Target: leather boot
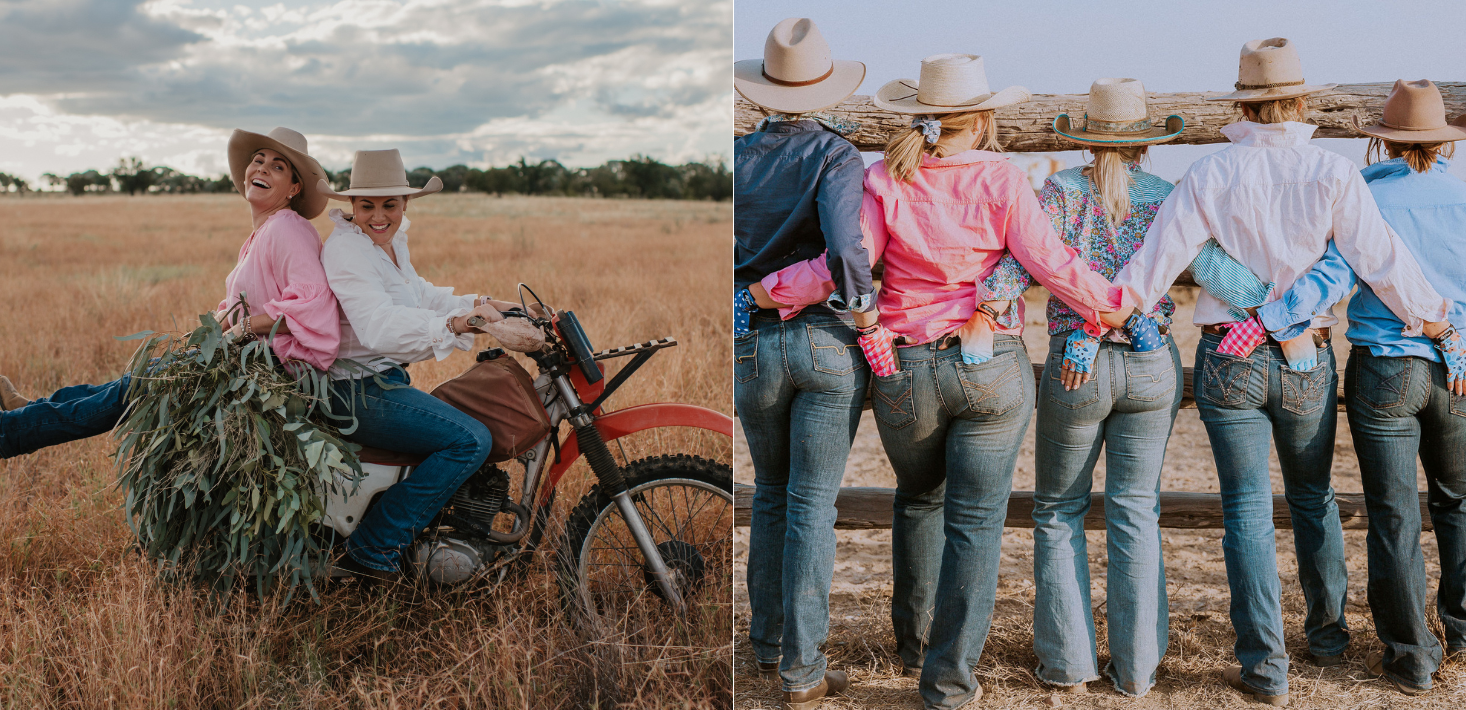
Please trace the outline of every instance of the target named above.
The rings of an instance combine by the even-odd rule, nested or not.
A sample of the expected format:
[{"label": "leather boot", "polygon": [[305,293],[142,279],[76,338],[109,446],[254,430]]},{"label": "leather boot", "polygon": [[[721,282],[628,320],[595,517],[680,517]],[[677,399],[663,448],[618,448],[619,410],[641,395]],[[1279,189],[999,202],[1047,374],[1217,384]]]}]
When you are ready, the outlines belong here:
[{"label": "leather boot", "polygon": [[844,672],[836,671],[827,671],[820,684],[812,688],[796,692],[784,691],[781,710],[813,710],[819,707],[821,700],[827,696],[841,694],[849,687],[849,681],[847,676]]},{"label": "leather boot", "polygon": [[4,376],[0,376],[0,411],[9,411],[19,409],[30,403],[30,400],[19,393],[8,378]]},{"label": "leather boot", "polygon": [[757,661],[757,673],[761,680],[778,680],[779,661],[766,662],[764,661]]},{"label": "leather boot", "polygon": [[1241,677],[1242,670],[1241,666],[1234,665],[1227,668],[1223,671],[1223,679],[1228,685],[1256,702],[1276,706],[1288,706],[1289,698],[1287,693],[1276,695],[1266,695],[1254,689],[1246,684]]},{"label": "leather boot", "polygon": [[1393,685],[1401,692],[1410,696],[1418,696],[1428,693],[1430,689],[1416,687],[1408,685],[1385,673],[1383,666],[1383,651],[1378,650],[1368,653],[1365,660],[1366,672],[1373,677],[1382,677]]}]

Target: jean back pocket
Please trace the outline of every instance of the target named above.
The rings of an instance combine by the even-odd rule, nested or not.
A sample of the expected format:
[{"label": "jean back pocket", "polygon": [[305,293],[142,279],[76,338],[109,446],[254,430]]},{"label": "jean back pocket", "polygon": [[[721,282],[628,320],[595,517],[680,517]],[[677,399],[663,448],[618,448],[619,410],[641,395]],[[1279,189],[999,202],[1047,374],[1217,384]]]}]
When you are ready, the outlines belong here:
[{"label": "jean back pocket", "polygon": [[1355,369],[1357,381],[1352,396],[1360,400],[1366,405],[1377,410],[1385,410],[1405,405],[1410,389],[1414,360],[1406,357],[1377,357],[1356,351],[1357,364],[1351,363]]},{"label": "jean back pocket", "polygon": [[735,378],[738,383],[744,383],[754,379],[758,376],[757,349],[758,331],[752,331],[745,335],[734,339]]},{"label": "jean back pocket", "polygon": [[1167,347],[1145,352],[1128,351],[1123,353],[1126,381],[1126,396],[1129,400],[1148,402],[1173,399],[1179,383],[1171,349]]},{"label": "jean back pocket", "polygon": [[841,322],[824,324],[806,324],[806,333],[810,343],[812,366],[814,370],[827,374],[839,376],[849,375],[865,364],[864,358],[851,327]]},{"label": "jean back pocket", "polygon": [[888,376],[873,376],[871,384],[871,398],[872,408],[878,420],[883,424],[893,429],[901,429],[915,422],[916,418],[913,391],[913,376],[910,370],[902,370]]},{"label": "jean back pocket", "polygon": [[999,355],[982,364],[972,365],[963,362],[959,359],[955,360],[958,376],[970,410],[976,414],[989,415],[1002,415],[1023,402],[1023,380],[1020,367],[1029,367],[1027,362],[1020,363],[1016,352],[1010,351]]},{"label": "jean back pocket", "polygon": [[1249,387],[1251,383],[1253,362],[1249,359],[1237,357],[1214,351],[1207,351],[1204,356],[1200,386],[1194,388],[1198,398],[1223,407],[1237,408],[1246,404]]},{"label": "jean back pocket", "polygon": [[[1093,404],[1099,400],[1099,377],[1093,376],[1074,390],[1065,390],[1061,378],[1063,355],[1056,352],[1051,354],[1043,373],[1046,383],[1046,398],[1051,403],[1071,409],[1081,409]],[[1100,363],[1099,358],[1105,356],[1103,351],[1092,365],[1092,375],[1096,374]]]},{"label": "jean back pocket", "polygon": [[1305,372],[1296,371],[1284,364],[1281,368],[1282,402],[1284,409],[1295,414],[1305,415],[1314,413],[1322,407],[1330,388],[1336,388],[1336,374],[1332,368],[1332,362],[1327,361],[1313,369]]}]

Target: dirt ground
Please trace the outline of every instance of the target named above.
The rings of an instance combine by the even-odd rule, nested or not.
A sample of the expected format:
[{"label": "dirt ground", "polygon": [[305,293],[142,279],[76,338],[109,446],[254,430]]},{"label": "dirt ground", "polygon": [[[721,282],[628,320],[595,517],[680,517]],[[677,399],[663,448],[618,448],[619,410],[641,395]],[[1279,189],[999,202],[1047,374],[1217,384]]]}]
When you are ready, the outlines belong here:
[{"label": "dirt ground", "polygon": [[[1032,645],[1032,531],[1011,528],[1004,534],[995,619],[976,674],[986,693],[975,707],[1196,708],[1244,707],[1244,698],[1221,683],[1220,669],[1235,662],[1220,530],[1162,532],[1172,626],[1168,650],[1158,671],[1158,685],[1142,700],[1121,696],[1106,679],[1092,684],[1085,695],[1053,695],[1035,679]],[[831,600],[831,633],[825,648],[833,668],[850,672],[853,684],[846,698],[828,700],[824,707],[839,710],[859,708],[920,708],[915,680],[902,678],[889,623],[891,576],[889,531],[840,531]],[[1421,708],[1459,706],[1466,701],[1466,662],[1448,662],[1437,676],[1433,692],[1413,699],[1366,675],[1363,660],[1368,651],[1379,648],[1365,597],[1366,562],[1365,531],[1344,531],[1351,587],[1346,619],[1354,635],[1341,666],[1323,669],[1310,665],[1302,628],[1303,600],[1297,581],[1291,531],[1280,530],[1277,541],[1288,649],[1293,661],[1290,671],[1291,708]],[[1219,492],[1208,437],[1195,409],[1182,409],[1172,434],[1161,481],[1163,491]],[[778,683],[757,679],[747,638],[748,612],[746,592],[747,528],[736,528],[736,568],[735,707],[748,710],[779,707]],[[848,461],[843,486],[895,486],[871,413],[866,411]],[[1105,532],[1087,532],[1101,669],[1107,661],[1105,633]],[[1336,491],[1361,492],[1359,472],[1344,414],[1340,412],[1333,470]],[[1190,324],[1195,294],[1179,287],[1172,293],[1178,303],[1176,335],[1184,366],[1192,366],[1199,329]],[[1025,337],[1031,357],[1041,357],[1048,344],[1041,305],[1048,294],[1037,288],[1027,294],[1029,319]],[[1030,425],[1014,478],[1014,490],[1033,490],[1033,429]],[[1439,635],[1439,622],[1434,617],[1434,589],[1440,573],[1433,535],[1422,536],[1431,588],[1431,622]],[[735,451],[735,477],[740,484],[754,482],[747,447],[739,428]],[[1334,341],[1341,372],[1347,359],[1347,345],[1336,327]],[[1275,453],[1272,460],[1274,493],[1284,491]],[[1104,457],[1095,471],[1094,490],[1103,490]]]}]

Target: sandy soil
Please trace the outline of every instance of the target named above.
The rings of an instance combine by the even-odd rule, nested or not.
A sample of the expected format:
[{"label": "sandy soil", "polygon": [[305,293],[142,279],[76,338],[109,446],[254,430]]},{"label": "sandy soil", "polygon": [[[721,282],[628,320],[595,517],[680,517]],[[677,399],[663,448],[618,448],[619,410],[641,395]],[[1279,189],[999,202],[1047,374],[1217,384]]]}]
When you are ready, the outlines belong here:
[{"label": "sandy soil", "polygon": [[[1157,708],[1242,707],[1245,701],[1221,682],[1220,669],[1235,662],[1231,649],[1235,639],[1227,614],[1229,596],[1220,545],[1221,531],[1164,531],[1164,550],[1171,615],[1171,641],[1158,673],[1158,686],[1139,701],[1118,694],[1107,680],[1093,683],[1085,695],[1053,695],[1031,673],[1037,662],[1032,652],[1032,531],[1010,528],[1004,535],[994,626],[976,673],[986,692],[979,707],[1102,707]],[[891,578],[889,531],[840,531],[831,602],[831,633],[825,649],[833,667],[851,672],[854,685],[846,698],[825,703],[829,708],[919,708],[915,681],[901,677],[889,624]],[[1350,582],[1347,618],[1354,635],[1342,666],[1324,669],[1311,666],[1302,629],[1303,603],[1290,531],[1278,531],[1277,544],[1289,652],[1293,659],[1290,677],[1292,708],[1443,707],[1466,702],[1466,662],[1448,662],[1437,677],[1433,693],[1412,700],[1364,673],[1364,654],[1378,647],[1365,597],[1365,531],[1345,531]],[[1219,492],[1207,436],[1195,409],[1182,409],[1174,427],[1161,480],[1164,491]],[[736,708],[776,708],[779,700],[777,683],[758,680],[747,638],[748,612],[745,584],[748,529],[737,528],[736,551]],[[870,411],[866,412],[847,464],[844,485],[894,487],[895,480],[881,445]],[[1105,665],[1105,532],[1087,532],[1101,667]],[[1338,492],[1361,492],[1359,471],[1344,415],[1340,412],[1334,462],[1334,485]],[[1199,330],[1190,324],[1194,294],[1178,288],[1177,337],[1184,365],[1192,366]],[[1028,293],[1030,321],[1025,337],[1031,354],[1046,352],[1041,288]],[[1013,481],[1015,490],[1033,490],[1033,431],[1030,427]],[[736,481],[752,484],[753,474],[741,428],[735,446]],[[1439,576],[1434,537],[1422,536],[1432,591]],[[1334,331],[1340,370],[1347,359],[1347,347],[1338,328]],[[1274,493],[1284,492],[1275,453],[1272,462]],[[1095,490],[1103,490],[1104,457],[1095,471]]]}]

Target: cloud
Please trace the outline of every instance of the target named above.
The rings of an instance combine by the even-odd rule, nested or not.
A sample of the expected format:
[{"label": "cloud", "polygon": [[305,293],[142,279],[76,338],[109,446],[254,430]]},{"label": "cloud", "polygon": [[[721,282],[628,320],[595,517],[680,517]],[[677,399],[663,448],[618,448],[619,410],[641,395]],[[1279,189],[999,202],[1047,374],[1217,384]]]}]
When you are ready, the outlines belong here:
[{"label": "cloud", "polygon": [[119,86],[131,86],[137,67],[168,62],[184,55],[188,45],[206,39],[202,35],[141,11],[138,0],[14,0],[0,5],[0,64],[6,68],[0,75],[0,94],[20,93],[83,92],[115,93]]}]

